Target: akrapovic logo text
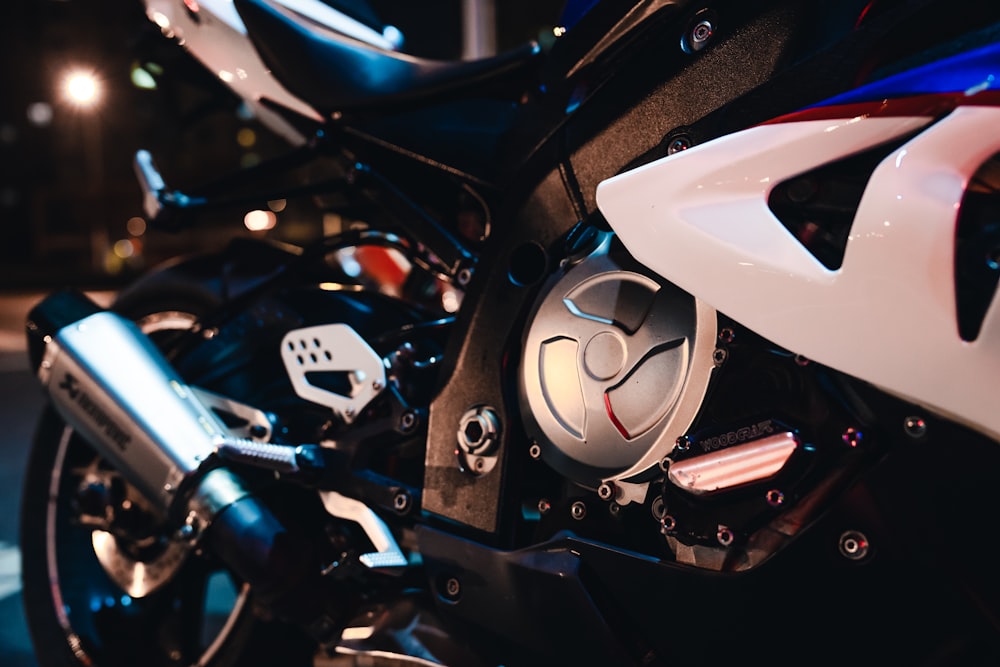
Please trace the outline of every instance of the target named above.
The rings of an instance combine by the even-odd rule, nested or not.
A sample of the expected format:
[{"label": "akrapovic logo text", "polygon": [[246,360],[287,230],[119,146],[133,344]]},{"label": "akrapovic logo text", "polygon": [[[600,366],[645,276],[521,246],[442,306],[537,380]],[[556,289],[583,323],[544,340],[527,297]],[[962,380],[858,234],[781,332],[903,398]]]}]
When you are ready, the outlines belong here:
[{"label": "akrapovic logo text", "polygon": [[65,390],[71,400],[75,402],[93,421],[98,431],[103,431],[123,452],[132,438],[112,420],[103,409],[98,406],[80,387],[77,379],[69,373],[65,373],[64,380],[57,386],[61,389]]}]

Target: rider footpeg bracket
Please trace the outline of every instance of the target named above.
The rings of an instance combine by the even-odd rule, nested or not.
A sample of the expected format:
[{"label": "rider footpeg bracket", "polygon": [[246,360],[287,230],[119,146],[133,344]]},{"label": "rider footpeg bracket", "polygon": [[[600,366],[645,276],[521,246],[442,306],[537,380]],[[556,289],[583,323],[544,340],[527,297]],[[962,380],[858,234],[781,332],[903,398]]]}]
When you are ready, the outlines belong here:
[{"label": "rider footpeg bracket", "polygon": [[297,394],[303,399],[328,407],[347,424],[352,423],[357,416],[386,386],[386,372],[382,359],[354,329],[345,324],[330,324],[292,330],[285,335],[281,344],[281,355],[288,375]]}]

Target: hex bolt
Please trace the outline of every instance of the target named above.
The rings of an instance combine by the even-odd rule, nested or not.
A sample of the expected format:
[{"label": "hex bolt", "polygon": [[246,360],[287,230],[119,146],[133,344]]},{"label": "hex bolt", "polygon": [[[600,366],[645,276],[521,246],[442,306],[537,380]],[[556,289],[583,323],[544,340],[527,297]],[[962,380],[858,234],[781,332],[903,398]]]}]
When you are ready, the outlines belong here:
[{"label": "hex bolt", "polygon": [[841,555],[850,560],[858,561],[865,558],[868,554],[870,550],[870,544],[867,538],[862,532],[854,530],[847,530],[840,536],[838,546]]},{"label": "hex bolt", "polygon": [[532,442],[529,448],[529,455],[532,459],[537,460],[541,458],[542,451],[540,445],[536,442]]},{"label": "hex bolt", "polygon": [[670,155],[681,152],[690,148],[692,144],[689,138],[685,136],[680,136],[673,139],[668,143],[667,150],[667,154]]},{"label": "hex bolt", "polygon": [[573,519],[578,520],[582,520],[586,516],[587,510],[585,503],[581,501],[575,501],[571,506],[570,512]]},{"label": "hex bolt", "polygon": [[417,425],[417,417],[415,412],[411,410],[406,410],[400,417],[400,430],[404,433],[408,434],[414,431]]},{"label": "hex bolt", "polygon": [[610,483],[605,482],[600,485],[597,490],[598,496],[603,500],[609,500],[613,498],[615,493],[615,487]]},{"label": "hex bolt", "polygon": [[766,492],[765,497],[768,504],[772,507],[779,507],[785,502],[785,494],[780,489],[772,489]]},{"label": "hex bolt", "polygon": [[734,533],[730,528],[720,525],[718,528],[716,535],[717,541],[723,546],[728,546],[732,544],[734,540]]},{"label": "hex bolt", "polygon": [[735,333],[733,329],[728,327],[724,327],[726,328],[721,329],[718,335],[719,340],[724,343],[728,344],[733,342],[735,338]]},{"label": "hex bolt", "polygon": [[455,600],[461,595],[461,585],[459,579],[452,577],[445,582],[445,594],[450,599]]},{"label": "hex bolt", "polygon": [[676,521],[674,517],[668,514],[664,514],[660,520],[661,529],[661,533],[666,534],[674,531],[676,527]]},{"label": "hex bolt", "polygon": [[924,437],[927,432],[927,425],[924,419],[918,416],[909,416],[904,421],[904,430],[907,435],[912,438],[917,439]]},{"label": "hex bolt", "polygon": [[490,454],[498,444],[500,428],[499,418],[495,410],[487,406],[480,406],[469,409],[462,415],[457,433],[458,443],[462,451],[479,456],[484,456]]},{"label": "hex bolt", "polygon": [[411,501],[411,497],[409,493],[405,491],[398,491],[393,498],[393,506],[396,511],[400,513],[405,513],[410,509]]},{"label": "hex bolt", "polygon": [[716,31],[716,26],[714,22],[714,13],[707,9],[703,9],[697,13],[680,40],[680,46],[685,53],[692,54],[702,50],[708,45]]},{"label": "hex bolt", "polygon": [[686,436],[681,436],[676,439],[674,448],[674,452],[682,453],[687,451],[690,447],[691,441],[690,437]]},{"label": "hex bolt", "polygon": [[709,20],[701,20],[691,30],[689,34],[689,38],[693,48],[698,49],[703,48],[704,44],[711,38],[714,32],[714,26]]}]

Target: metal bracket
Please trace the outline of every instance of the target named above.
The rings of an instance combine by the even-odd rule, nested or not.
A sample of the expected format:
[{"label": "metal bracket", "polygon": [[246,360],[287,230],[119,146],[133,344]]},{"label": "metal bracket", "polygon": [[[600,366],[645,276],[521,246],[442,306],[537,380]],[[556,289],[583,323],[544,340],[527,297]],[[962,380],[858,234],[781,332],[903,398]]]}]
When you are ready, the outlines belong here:
[{"label": "metal bracket", "polygon": [[[346,423],[350,424],[364,407],[386,387],[386,372],[382,359],[354,329],[345,324],[329,324],[293,330],[287,333],[281,342],[281,355],[287,372],[297,395],[304,399],[330,408]],[[340,374],[346,379],[345,394],[332,387],[319,384],[323,374]]]}]

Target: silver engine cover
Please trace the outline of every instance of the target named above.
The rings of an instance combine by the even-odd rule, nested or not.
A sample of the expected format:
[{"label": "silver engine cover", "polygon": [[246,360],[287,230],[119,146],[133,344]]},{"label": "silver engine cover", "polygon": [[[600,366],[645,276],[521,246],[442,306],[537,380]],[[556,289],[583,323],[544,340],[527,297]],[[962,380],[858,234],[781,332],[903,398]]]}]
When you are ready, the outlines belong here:
[{"label": "silver engine cover", "polygon": [[563,475],[590,489],[611,481],[641,482],[660,472],[658,463],[670,453],[677,438],[687,432],[702,402],[712,373],[717,321],[715,310],[642,267],[626,253],[613,234],[607,233],[591,253],[559,273],[545,287],[528,320],[519,377],[522,413],[530,436],[539,444],[543,460]]}]

